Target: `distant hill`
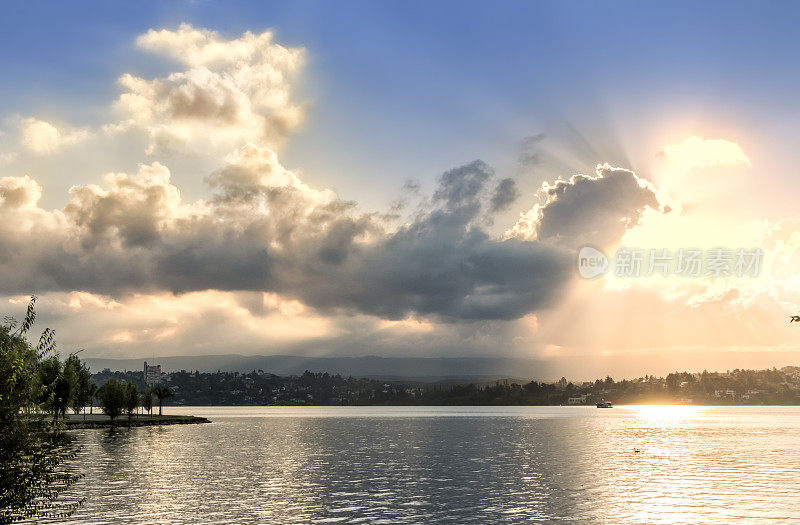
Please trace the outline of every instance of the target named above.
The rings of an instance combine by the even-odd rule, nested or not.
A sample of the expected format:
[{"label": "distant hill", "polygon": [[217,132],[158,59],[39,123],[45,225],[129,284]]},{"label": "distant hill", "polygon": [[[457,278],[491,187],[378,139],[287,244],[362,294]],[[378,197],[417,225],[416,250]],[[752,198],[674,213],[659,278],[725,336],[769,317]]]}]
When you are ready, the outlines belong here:
[{"label": "distant hill", "polygon": [[573,381],[592,381],[610,374],[618,379],[622,377],[633,378],[642,377],[646,374],[664,376],[671,372],[683,370],[720,370],[751,369],[796,365],[800,348],[779,352],[709,351],[629,355],[623,354],[606,356],[599,354],[593,355],[551,356],[546,360],[541,359],[506,357],[383,357],[375,356],[353,357],[310,357],[291,355],[211,355],[124,359],[84,358],[94,373],[105,369],[141,371],[144,360],[160,365],[165,372],[184,370],[205,372],[226,371],[248,372],[258,370],[279,375],[300,375],[306,370],[347,376],[406,381],[480,383],[492,382],[499,379],[518,378],[519,382],[538,381],[557,381],[562,375]]},{"label": "distant hill", "polygon": [[310,357],[286,355],[249,356],[235,355],[176,356],[153,358],[121,359],[91,358],[84,359],[94,373],[107,368],[114,370],[141,370],[144,361],[161,365],[164,372],[183,370],[198,370],[202,372],[227,371],[247,372],[258,369],[278,375],[298,375],[307,370],[314,372],[325,372],[347,376],[418,381],[461,381],[482,382],[508,378],[522,378],[526,381],[535,380],[557,380],[560,376],[545,362],[521,358],[458,357],[450,358],[381,357],[377,356],[353,357]]}]

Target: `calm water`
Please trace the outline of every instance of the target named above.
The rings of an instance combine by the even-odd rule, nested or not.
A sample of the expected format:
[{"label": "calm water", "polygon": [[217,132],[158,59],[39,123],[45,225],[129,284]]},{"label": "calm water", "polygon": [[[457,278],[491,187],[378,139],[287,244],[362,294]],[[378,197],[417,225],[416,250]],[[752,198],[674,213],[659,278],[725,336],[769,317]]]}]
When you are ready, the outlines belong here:
[{"label": "calm water", "polygon": [[608,410],[584,407],[457,408],[181,407],[177,412],[208,416],[214,424],[142,428],[119,431],[87,430],[77,432],[84,447],[79,464],[87,476],[76,487],[88,501],[74,517],[73,523],[483,523],[565,522],[592,523],[677,523],[786,522],[800,519],[800,407],[618,407]]}]

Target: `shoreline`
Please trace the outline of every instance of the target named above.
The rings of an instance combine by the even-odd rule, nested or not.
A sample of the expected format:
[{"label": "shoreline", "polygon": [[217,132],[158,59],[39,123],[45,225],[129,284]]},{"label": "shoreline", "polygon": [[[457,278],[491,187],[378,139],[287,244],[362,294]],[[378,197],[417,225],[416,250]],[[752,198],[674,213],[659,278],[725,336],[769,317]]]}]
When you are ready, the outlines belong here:
[{"label": "shoreline", "polygon": [[118,428],[173,425],[212,423],[208,418],[197,416],[169,415],[167,416],[157,416],[135,417],[130,420],[126,417],[121,417],[114,421],[107,419],[70,419],[63,421],[65,430],[103,428]]}]

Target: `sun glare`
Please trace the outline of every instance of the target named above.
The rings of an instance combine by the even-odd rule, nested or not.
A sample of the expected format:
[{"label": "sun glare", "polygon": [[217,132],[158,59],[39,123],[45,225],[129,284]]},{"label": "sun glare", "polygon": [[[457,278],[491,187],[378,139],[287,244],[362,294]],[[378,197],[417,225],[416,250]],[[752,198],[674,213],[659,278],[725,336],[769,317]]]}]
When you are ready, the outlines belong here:
[{"label": "sun glare", "polygon": [[683,169],[704,168],[722,165],[750,165],[750,161],[741,148],[736,142],[720,139],[707,139],[696,136],[692,136],[677,144],[666,145],[663,150],[663,155],[665,159]]},{"label": "sun glare", "polygon": [[637,416],[649,422],[655,423],[666,424],[676,423],[693,417],[703,410],[704,407],[684,405],[639,405],[629,407],[635,412]]}]

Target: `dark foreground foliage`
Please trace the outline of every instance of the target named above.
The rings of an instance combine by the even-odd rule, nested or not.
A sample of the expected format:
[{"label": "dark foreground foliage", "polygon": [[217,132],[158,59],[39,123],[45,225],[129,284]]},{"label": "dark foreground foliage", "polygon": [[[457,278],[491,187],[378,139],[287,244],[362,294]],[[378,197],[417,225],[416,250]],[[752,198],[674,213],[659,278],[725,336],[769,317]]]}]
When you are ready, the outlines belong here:
[{"label": "dark foreground foliage", "polygon": [[[32,297],[25,319],[19,324],[11,318],[5,318],[0,326],[0,525],[29,518],[60,518],[68,516],[83,502],[79,499],[71,498],[64,492],[83,476],[70,469],[70,463],[78,451],[71,437],[66,434],[56,416],[64,413],[74,398],[80,372],[75,367],[75,363],[61,366],[55,351],[54,333],[46,329],[35,347],[25,339],[35,321],[34,301]],[[88,381],[88,369],[82,378]]]}]

